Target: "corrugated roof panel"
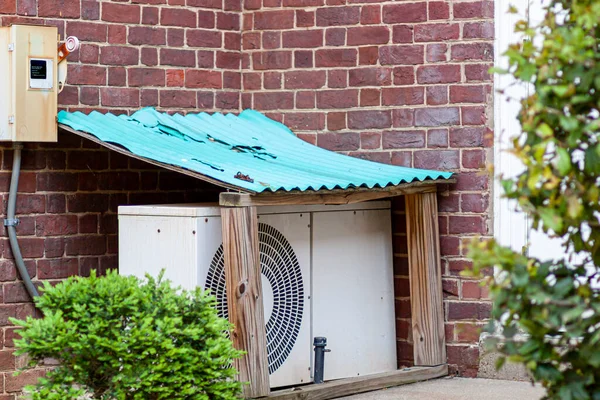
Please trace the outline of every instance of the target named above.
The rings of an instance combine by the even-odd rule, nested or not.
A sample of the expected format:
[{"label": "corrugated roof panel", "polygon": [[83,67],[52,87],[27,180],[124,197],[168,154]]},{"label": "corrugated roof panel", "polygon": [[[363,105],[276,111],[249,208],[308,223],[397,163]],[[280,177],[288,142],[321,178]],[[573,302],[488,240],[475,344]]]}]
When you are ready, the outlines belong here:
[{"label": "corrugated roof panel", "polygon": [[139,157],[199,173],[230,186],[235,186],[249,192],[338,189],[345,189],[362,187],[377,188],[418,181],[448,179],[452,173],[387,165],[347,156],[316,147],[296,137],[287,127],[253,110],[246,110],[238,115],[216,113],[211,115],[204,113],[186,115],[161,113],[151,108],[145,108],[129,116],[92,112],[88,115],[78,112],[72,113],[61,111],[58,116],[58,122],[75,130],[89,133],[104,142],[119,146]]}]

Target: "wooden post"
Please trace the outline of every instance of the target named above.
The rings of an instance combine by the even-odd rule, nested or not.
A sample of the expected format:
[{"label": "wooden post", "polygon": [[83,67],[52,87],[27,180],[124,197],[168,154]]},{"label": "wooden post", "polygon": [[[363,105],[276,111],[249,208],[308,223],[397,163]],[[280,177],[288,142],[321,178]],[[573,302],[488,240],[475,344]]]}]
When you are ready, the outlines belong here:
[{"label": "wooden post", "polygon": [[248,353],[234,363],[239,373],[239,381],[250,383],[243,388],[243,397],[250,398],[267,396],[270,392],[265,323],[261,282],[257,212],[255,207],[221,207],[222,223],[222,233],[229,319],[235,327],[231,335],[235,347]]},{"label": "wooden post", "polygon": [[423,193],[405,195],[409,265],[410,287],[415,366],[432,366],[447,363],[446,355],[443,302],[439,239],[439,232],[436,193]]}]

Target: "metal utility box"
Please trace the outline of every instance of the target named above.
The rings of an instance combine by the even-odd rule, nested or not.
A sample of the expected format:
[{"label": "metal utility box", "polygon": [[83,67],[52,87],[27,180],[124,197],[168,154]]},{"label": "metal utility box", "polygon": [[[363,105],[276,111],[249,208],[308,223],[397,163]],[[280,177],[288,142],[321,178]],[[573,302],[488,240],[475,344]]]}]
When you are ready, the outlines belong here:
[{"label": "metal utility box", "polygon": [[0,141],[27,142],[55,142],[57,138],[57,126],[56,122],[58,86],[57,61],[57,53],[58,31],[54,26],[13,25],[9,27],[0,27]]}]

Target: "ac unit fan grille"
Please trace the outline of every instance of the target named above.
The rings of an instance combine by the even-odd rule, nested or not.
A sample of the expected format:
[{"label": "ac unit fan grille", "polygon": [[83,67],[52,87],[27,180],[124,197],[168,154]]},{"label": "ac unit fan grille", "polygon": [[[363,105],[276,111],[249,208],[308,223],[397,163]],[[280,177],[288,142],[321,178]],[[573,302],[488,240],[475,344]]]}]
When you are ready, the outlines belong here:
[{"label": "ac unit fan grille", "polygon": [[[276,371],[284,362],[291,352],[299,334],[302,318],[304,303],[304,288],[301,271],[297,258],[291,246],[285,237],[277,230],[271,226],[263,223],[259,223],[259,244],[261,271],[272,287],[273,293],[273,306],[272,313],[266,325],[267,347],[269,370],[270,375]],[[223,248],[221,244],[216,252],[210,266],[205,287],[217,298],[217,309],[220,316],[228,319],[228,314],[224,268]]]}]

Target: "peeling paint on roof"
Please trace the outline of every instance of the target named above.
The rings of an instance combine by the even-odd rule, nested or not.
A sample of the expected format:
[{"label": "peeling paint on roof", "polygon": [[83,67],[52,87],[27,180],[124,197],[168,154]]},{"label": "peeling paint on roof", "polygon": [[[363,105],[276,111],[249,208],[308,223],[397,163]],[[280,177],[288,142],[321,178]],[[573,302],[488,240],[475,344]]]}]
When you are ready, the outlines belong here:
[{"label": "peeling paint on roof", "polygon": [[78,112],[61,111],[58,115],[59,124],[88,133],[106,143],[119,146],[136,156],[182,169],[193,171],[229,186],[233,186],[248,192],[325,190],[359,188],[380,188],[418,181],[449,179],[453,173],[394,166],[368,161],[332,152],[310,144],[298,138],[285,125],[270,119],[257,111],[246,110],[239,114],[202,113],[185,115],[161,113],[151,108],[145,108],[129,116],[92,112],[88,115]]}]

